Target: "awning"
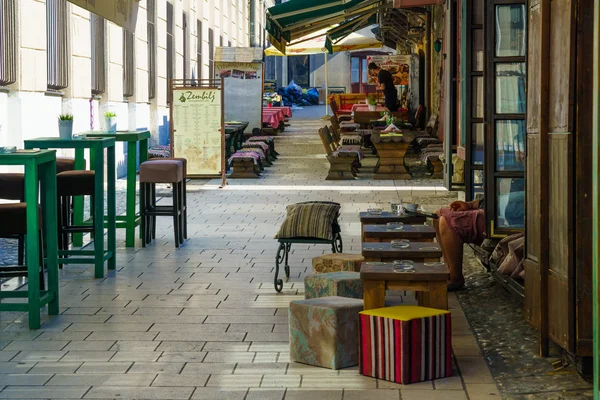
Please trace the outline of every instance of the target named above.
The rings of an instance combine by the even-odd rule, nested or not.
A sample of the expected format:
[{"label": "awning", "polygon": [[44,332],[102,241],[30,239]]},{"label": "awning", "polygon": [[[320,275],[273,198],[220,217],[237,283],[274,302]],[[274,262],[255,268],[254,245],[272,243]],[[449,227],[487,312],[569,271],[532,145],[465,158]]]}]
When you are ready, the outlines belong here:
[{"label": "awning", "polygon": [[324,29],[341,24],[347,21],[370,17],[380,9],[385,0],[291,0],[285,3],[269,8],[266,27],[271,43],[283,53],[285,53],[285,47],[290,43]]},{"label": "awning", "polygon": [[418,7],[443,4],[445,0],[394,0],[394,8],[399,8]]},{"label": "awning", "polygon": [[118,25],[131,32],[135,32],[139,4],[140,0],[67,0],[73,3]]},{"label": "awning", "polygon": [[270,56],[305,55],[310,54],[332,53],[337,52],[376,48],[380,48],[384,45],[375,38],[368,37],[356,32],[347,33],[345,37],[339,39],[333,42],[327,34],[328,30],[323,30],[314,34],[286,46],[285,53],[272,46],[265,50],[265,55]]}]

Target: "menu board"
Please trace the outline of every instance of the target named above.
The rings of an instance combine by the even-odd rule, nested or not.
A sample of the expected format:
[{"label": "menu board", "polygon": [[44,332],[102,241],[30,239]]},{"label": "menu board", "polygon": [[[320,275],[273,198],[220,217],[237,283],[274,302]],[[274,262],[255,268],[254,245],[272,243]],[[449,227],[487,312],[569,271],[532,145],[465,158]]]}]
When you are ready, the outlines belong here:
[{"label": "menu board", "polygon": [[[404,85],[409,85],[411,55],[383,55],[381,56],[367,56],[367,63],[375,62],[381,69],[389,71],[393,77],[395,86]],[[368,78],[368,84],[375,85],[373,84],[378,84],[377,74],[373,72],[369,71]]]},{"label": "menu board", "polygon": [[174,88],[172,99],[172,119],[171,123],[173,131],[172,135],[173,153],[175,157],[182,157],[187,159],[187,166],[188,176],[220,176],[222,172],[223,149],[222,144],[222,119],[221,90],[217,88]]}]

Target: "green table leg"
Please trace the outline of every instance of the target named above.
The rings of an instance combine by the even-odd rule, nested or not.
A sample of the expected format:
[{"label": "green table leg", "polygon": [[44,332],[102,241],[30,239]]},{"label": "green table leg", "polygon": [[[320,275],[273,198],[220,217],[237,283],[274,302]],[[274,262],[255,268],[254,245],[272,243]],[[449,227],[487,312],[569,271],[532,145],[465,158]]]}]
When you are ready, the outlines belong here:
[{"label": "green table leg", "polygon": [[[140,141],[139,149],[140,155],[140,166],[143,162],[148,161],[148,148],[149,146],[148,139],[145,139]],[[139,232],[139,237],[142,238],[142,231],[140,227]]]},{"label": "green table leg", "polygon": [[45,195],[43,205],[45,225],[44,227],[46,246],[46,261],[48,280],[48,291],[51,295],[52,299],[48,305],[48,313],[51,315],[59,315],[59,285],[58,268],[57,237],[58,233],[57,224],[57,198],[56,175],[56,163],[44,163],[41,169],[42,178],[41,185],[42,191]]},{"label": "green table leg", "polygon": [[[74,206],[74,224],[78,226],[82,224],[84,219],[83,212],[84,214],[84,198],[81,196],[77,196],[73,198]],[[84,149],[75,149],[75,170],[84,170],[85,166]],[[73,239],[73,246],[79,247],[83,246],[83,233],[75,233],[72,235]]]},{"label": "green table leg", "polygon": [[[92,211],[94,224],[94,241],[95,263],[95,278],[104,278],[104,226],[103,222],[104,218],[104,154],[103,148],[91,150],[90,154],[92,158],[92,153],[96,152],[92,166],[95,171],[95,191],[94,207]],[[110,172],[110,165],[108,169]]]},{"label": "green table leg", "polygon": [[115,146],[107,147],[107,179],[108,183],[107,200],[107,212],[108,216],[107,225],[107,241],[108,249],[111,253],[111,256],[108,260],[108,270],[116,270],[116,167]]},{"label": "green table leg", "polygon": [[126,212],[126,247],[135,247],[135,229],[136,211],[135,207],[136,201],[136,176],[137,142],[131,141],[127,143],[127,189]]},{"label": "green table leg", "polygon": [[28,270],[28,302],[29,324],[29,329],[40,329],[40,288],[39,273],[40,269],[39,258],[39,245],[38,234],[39,230],[38,209],[38,170],[37,166],[32,160],[28,160],[25,166],[25,191],[27,230],[26,241],[27,249],[26,253]]}]

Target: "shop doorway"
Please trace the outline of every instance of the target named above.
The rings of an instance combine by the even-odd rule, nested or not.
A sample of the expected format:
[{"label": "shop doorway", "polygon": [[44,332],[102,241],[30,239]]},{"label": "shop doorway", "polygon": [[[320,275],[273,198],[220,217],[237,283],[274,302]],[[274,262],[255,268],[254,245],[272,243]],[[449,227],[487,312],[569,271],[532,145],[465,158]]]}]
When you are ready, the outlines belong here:
[{"label": "shop doorway", "polygon": [[367,57],[374,55],[386,55],[389,53],[381,52],[356,52],[351,54],[350,70],[351,78],[351,93],[374,93],[376,90],[376,85],[368,85],[368,68]]}]

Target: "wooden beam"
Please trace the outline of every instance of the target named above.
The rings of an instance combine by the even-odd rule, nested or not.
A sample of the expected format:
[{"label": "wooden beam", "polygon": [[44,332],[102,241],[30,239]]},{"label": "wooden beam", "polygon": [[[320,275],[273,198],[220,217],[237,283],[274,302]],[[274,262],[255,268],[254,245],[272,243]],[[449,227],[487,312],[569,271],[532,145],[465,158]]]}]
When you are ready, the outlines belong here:
[{"label": "wooden beam", "polygon": [[540,28],[541,63],[540,67],[541,85],[539,93],[540,115],[539,127],[540,137],[540,211],[539,219],[540,223],[540,258],[539,262],[540,274],[540,320],[538,334],[539,350],[540,356],[547,357],[549,353],[549,303],[548,299],[549,257],[549,184],[550,176],[549,153],[549,114],[550,110],[549,99],[549,83],[550,50],[551,44],[550,36],[551,22],[551,0],[540,0],[540,13],[541,17]]},{"label": "wooden beam", "polygon": [[600,297],[600,205],[600,118],[600,0],[595,0],[594,5],[594,35],[593,58],[593,94],[593,177],[593,253],[592,257],[593,261],[593,315],[594,359],[593,363],[594,377],[594,400],[600,399]]}]

